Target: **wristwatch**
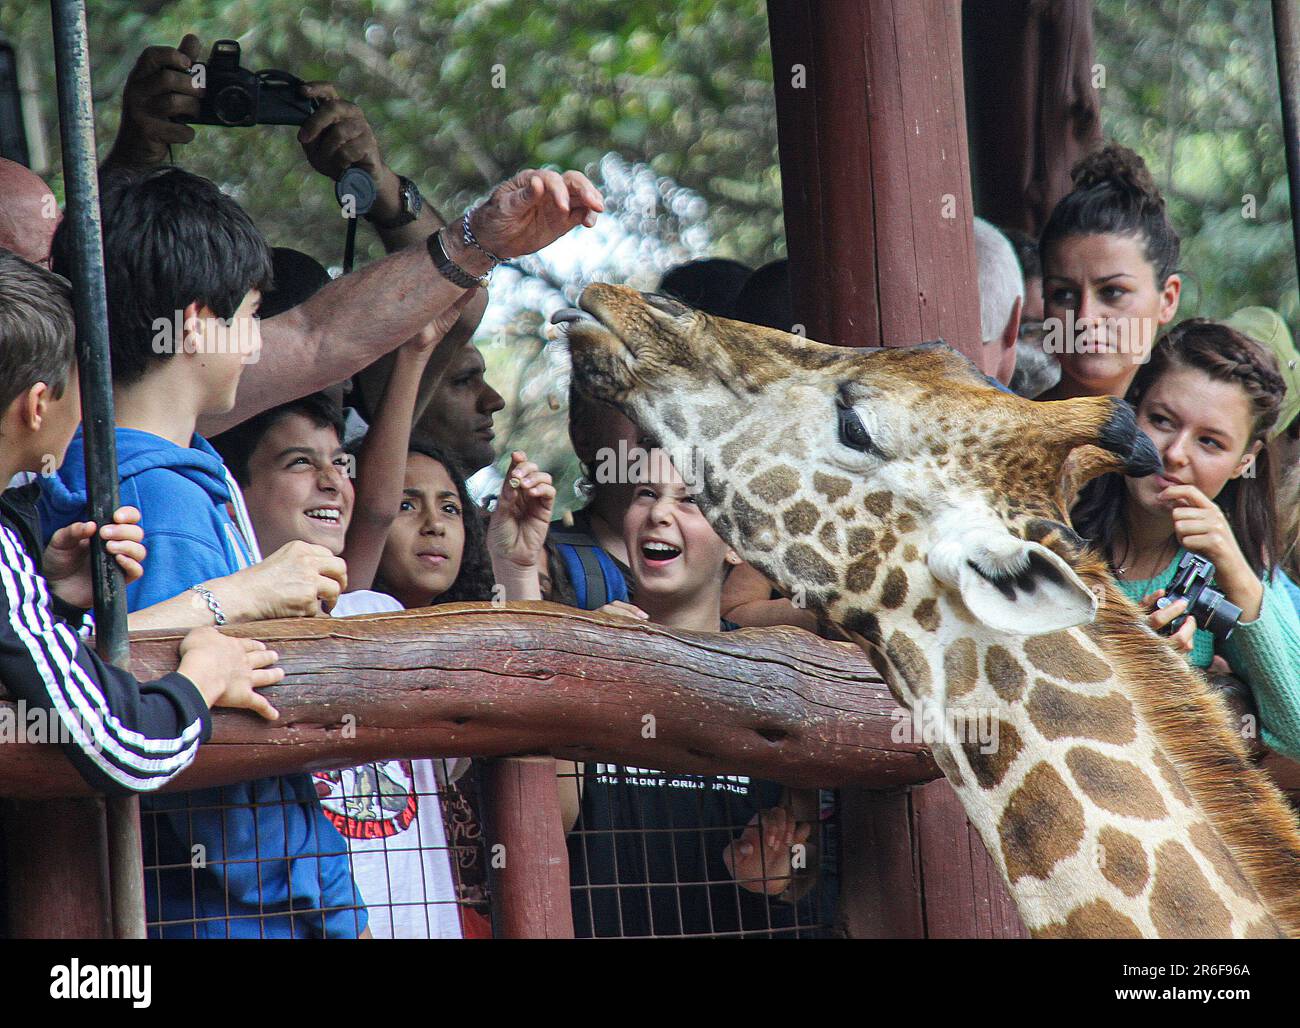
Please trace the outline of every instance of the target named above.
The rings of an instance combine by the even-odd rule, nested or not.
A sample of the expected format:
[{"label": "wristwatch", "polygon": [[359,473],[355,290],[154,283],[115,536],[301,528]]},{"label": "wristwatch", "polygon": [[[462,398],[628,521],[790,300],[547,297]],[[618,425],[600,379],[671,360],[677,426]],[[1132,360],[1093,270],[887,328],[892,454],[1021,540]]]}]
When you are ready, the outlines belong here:
[{"label": "wristwatch", "polygon": [[398,175],[400,212],[390,219],[381,222],[368,213],[365,217],[376,227],[385,230],[398,228],[414,222],[418,217],[424,205],[422,196],[415,183],[404,176]]},{"label": "wristwatch", "polygon": [[442,241],[441,234],[446,229],[438,229],[427,238],[427,248],[431,259],[439,273],[455,285],[462,289],[487,288],[490,276],[475,277],[450,258]]}]

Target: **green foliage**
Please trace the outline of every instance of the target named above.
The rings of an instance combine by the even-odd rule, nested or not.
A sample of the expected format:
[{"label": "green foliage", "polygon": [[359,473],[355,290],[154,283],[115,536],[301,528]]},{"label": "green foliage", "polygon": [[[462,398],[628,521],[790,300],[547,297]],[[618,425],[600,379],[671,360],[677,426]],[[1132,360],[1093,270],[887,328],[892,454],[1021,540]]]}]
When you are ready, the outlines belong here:
[{"label": "green foliage", "polygon": [[1095,0],[1096,58],[1106,71],[1106,86],[1101,92],[1105,135],[1134,148],[1146,159],[1167,200],[1171,218],[1183,241],[1181,268],[1187,283],[1179,316],[1223,317],[1242,306],[1257,304],[1276,307],[1295,330],[1300,321],[1300,298],[1296,285],[1295,247],[1291,230],[1273,30],[1269,3],[1231,0]]},{"label": "green foliage", "polygon": [[[185,31],[197,31],[206,47],[217,37],[239,38],[251,68],[279,67],[309,79],[329,79],[370,114],[391,166],[417,180],[433,204],[453,218],[497,180],[520,167],[541,164],[585,168],[599,178],[608,154],[616,154],[626,188],[617,212],[627,236],[651,244],[639,250],[625,238],[600,240],[621,250],[581,264],[526,264],[533,286],[498,275],[493,318],[481,334],[491,376],[511,404],[500,420],[502,445],[524,446],[560,477],[561,504],[571,505],[575,464],[565,442],[563,370],[543,340],[540,316],[596,276],[650,286],[666,263],[706,251],[757,266],[784,251],[766,13],[763,0],[175,0],[89,0],[99,135],[105,153],[116,127],[121,86],[140,49],[148,43],[177,43]],[[1168,198],[1172,219],[1182,235],[1186,293],[1181,315],[1221,316],[1245,304],[1275,305],[1296,328],[1299,312],[1270,9],[1262,0],[1095,0],[1097,59],[1107,74],[1102,96],[1104,132],[1142,152]],[[307,170],[291,128],[200,129],[198,141],[175,153],[177,161],[217,181],[239,198],[274,243],[302,248],[330,266],[339,263],[344,228],[328,184]],[[45,176],[59,190],[53,74],[47,4],[0,0],[0,32],[35,56],[54,169]],[[653,213],[635,213],[645,174],[658,179]],[[372,233],[362,230],[360,260],[381,255]],[[1255,218],[1242,216],[1247,196],[1255,198]]]}]

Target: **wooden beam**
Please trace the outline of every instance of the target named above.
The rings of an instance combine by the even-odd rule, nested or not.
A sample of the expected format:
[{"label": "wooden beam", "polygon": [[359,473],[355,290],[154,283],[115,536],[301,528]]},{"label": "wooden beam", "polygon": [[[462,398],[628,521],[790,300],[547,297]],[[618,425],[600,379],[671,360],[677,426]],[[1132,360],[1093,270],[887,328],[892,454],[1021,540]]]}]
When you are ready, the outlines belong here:
[{"label": "wooden beam", "polygon": [[1101,141],[1100,97],[1093,85],[1094,50],[1091,0],[1055,0],[1051,4],[1024,0],[964,0],[963,31],[975,198],[978,213],[1000,227],[1017,228],[1038,236],[1057,201],[1071,189],[1070,168]]},{"label": "wooden beam", "polygon": [[492,759],[484,770],[484,811],[486,815],[487,847],[486,857],[490,879],[494,938],[574,938],[568,855],[556,781],[556,760],[546,757]]},{"label": "wooden beam", "polygon": [[[217,712],[213,734],[193,766],[168,787],[171,792],[397,757],[548,754],[579,760],[606,760],[703,773],[746,773],[798,787],[831,787],[851,783],[883,788],[933,780],[940,774],[924,746],[892,739],[901,712],[860,651],[792,628],[748,629],[730,633],[688,633],[542,602],[493,607],[488,604],[462,604],[357,618],[272,620],[225,630],[262,639],[279,652],[286,679],[265,692],[282,714],[274,725],[245,712]],[[27,743],[0,746],[0,795],[30,798],[89,795],[89,791],[57,747]],[[132,636],[132,670],[143,679],[175,669],[180,632],[152,632]]]},{"label": "wooden beam", "polygon": [[818,0],[768,0],[786,232],[795,312],[810,338],[848,346],[908,345],[939,338],[976,360],[981,346],[977,269],[974,250],[970,175],[966,149],[959,7],[953,0],[879,0],[833,3]]}]

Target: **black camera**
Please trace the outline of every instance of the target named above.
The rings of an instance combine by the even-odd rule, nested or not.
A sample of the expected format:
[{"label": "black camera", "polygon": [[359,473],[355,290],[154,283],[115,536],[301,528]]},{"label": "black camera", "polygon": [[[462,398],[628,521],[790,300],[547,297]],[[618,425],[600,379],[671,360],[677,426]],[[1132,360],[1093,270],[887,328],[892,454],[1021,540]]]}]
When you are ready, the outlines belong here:
[{"label": "black camera", "polygon": [[199,83],[205,90],[197,117],[183,120],[196,124],[242,127],[266,124],[285,125],[302,125],[318,107],[317,101],[299,95],[303,80],[286,72],[275,70],[252,72],[240,66],[241,49],[235,40],[217,40],[203,69],[204,82]]},{"label": "black camera", "polygon": [[1174,579],[1166,590],[1166,594],[1157,601],[1157,607],[1164,609],[1181,599],[1187,600],[1187,611],[1165,627],[1162,634],[1171,634],[1177,631],[1187,617],[1191,616],[1200,628],[1211,633],[1220,642],[1227,640],[1235,628],[1242,612],[1240,608],[1227,601],[1223,594],[1209,587],[1215,571],[1213,564],[1203,558],[1189,552],[1185,554],[1180,562]]}]

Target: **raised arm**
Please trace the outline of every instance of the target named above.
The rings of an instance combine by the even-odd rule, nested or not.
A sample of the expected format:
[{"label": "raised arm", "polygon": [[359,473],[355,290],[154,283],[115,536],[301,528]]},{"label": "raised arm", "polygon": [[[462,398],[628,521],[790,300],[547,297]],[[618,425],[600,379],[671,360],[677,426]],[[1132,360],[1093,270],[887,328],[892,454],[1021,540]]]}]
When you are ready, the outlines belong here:
[{"label": "raised arm", "polygon": [[[213,435],[277,404],[343,380],[391,350],[449,309],[465,291],[438,273],[423,242],[399,252],[328,285],[303,304],[263,323],[261,360],[244,372],[234,408],[228,413],[203,419],[198,427],[203,434]],[[592,226],[604,204],[599,192],[581,173],[526,170],[495,189],[486,203],[472,211],[471,227],[483,250],[466,245],[458,233],[443,231],[442,239],[448,258],[471,275],[484,276],[493,264],[483,249],[504,260],[537,251],[579,225]]]},{"label": "raised arm", "polygon": [[382,396],[375,405],[376,412],[358,455],[354,505],[343,554],[348,570],[350,588],[369,589],[377,570],[388,534],[401,502],[406,461],[416,401],[423,381],[432,377],[434,387],[448,366],[457,344],[445,329],[456,322],[462,308],[475,294],[469,292],[440,318],[397,349]]}]

